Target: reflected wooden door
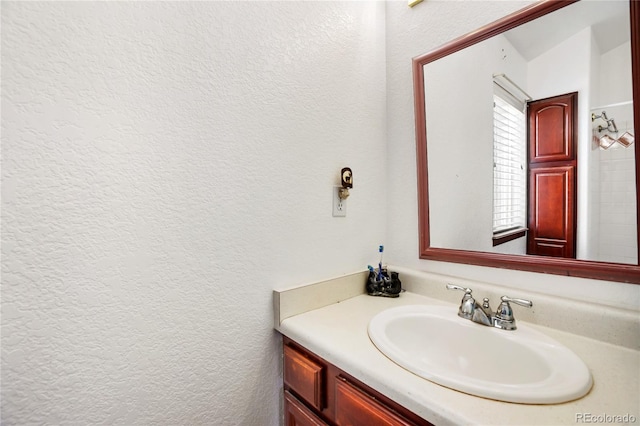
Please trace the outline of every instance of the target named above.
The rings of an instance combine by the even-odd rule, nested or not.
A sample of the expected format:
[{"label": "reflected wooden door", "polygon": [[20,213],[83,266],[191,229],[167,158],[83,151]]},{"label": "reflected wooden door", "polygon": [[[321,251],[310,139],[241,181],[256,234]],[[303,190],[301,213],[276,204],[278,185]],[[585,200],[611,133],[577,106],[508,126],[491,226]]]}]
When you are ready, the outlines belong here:
[{"label": "reflected wooden door", "polygon": [[576,154],[577,92],[531,102],[528,106],[529,162],[529,209],[527,247],[527,254],[569,258],[575,258],[576,236],[576,175],[577,161]]}]

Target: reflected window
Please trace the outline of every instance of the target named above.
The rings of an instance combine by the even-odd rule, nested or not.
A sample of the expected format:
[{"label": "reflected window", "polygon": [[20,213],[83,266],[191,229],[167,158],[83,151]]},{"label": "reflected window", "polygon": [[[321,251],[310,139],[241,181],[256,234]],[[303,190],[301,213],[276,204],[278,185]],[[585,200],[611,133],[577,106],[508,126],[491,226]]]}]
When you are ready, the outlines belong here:
[{"label": "reflected window", "polygon": [[493,227],[494,237],[498,235],[524,229],[526,225],[526,163],[525,102],[494,83],[494,107],[493,111],[494,129],[494,174]]}]

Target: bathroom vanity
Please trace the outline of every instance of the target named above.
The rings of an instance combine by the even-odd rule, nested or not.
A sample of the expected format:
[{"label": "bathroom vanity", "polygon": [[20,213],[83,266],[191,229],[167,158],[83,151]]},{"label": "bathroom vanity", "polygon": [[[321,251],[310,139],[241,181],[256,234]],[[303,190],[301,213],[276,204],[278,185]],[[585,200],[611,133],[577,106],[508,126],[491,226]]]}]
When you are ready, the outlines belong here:
[{"label": "bathroom vanity", "polygon": [[367,425],[430,426],[430,423],[359,381],[337,367],[304,348],[291,339],[284,337],[283,342],[284,413],[285,417],[285,425],[324,425],[328,424],[347,425],[363,424]]},{"label": "bathroom vanity", "polygon": [[[457,315],[459,295],[446,290],[446,284],[450,282],[473,288],[478,296],[486,295],[494,299],[505,289],[479,283],[471,283],[440,275],[401,270],[403,285],[408,290],[395,299],[368,296],[364,292],[365,272],[274,293],[275,328],[283,335],[283,369],[285,425],[350,424],[428,425],[472,424],[493,425],[550,425],[587,423],[586,419],[594,417],[640,419],[640,406],[638,402],[640,366],[640,320],[637,312],[605,307],[533,294],[517,294],[534,301],[533,309],[514,309],[520,325],[535,329],[566,346],[583,360],[593,377],[593,386],[586,396],[566,403],[542,405],[510,403],[474,396],[445,387],[417,376],[387,358],[370,340],[367,329],[372,318],[390,308],[408,305],[432,305],[450,309],[452,317]],[[470,347],[469,351],[491,351],[492,347]],[[593,308],[599,312],[595,319]]]}]

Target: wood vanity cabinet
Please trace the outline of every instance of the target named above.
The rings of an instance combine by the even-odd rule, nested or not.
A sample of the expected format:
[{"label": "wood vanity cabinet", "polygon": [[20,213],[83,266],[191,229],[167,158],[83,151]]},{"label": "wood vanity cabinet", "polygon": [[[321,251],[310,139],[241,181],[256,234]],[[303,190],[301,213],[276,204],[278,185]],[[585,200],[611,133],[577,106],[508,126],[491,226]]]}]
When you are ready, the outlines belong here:
[{"label": "wood vanity cabinet", "polygon": [[322,425],[341,426],[434,426],[410,411],[355,379],[338,368],[312,353],[287,337],[283,337],[284,366],[283,370],[284,382],[284,402],[285,426],[317,426]]}]

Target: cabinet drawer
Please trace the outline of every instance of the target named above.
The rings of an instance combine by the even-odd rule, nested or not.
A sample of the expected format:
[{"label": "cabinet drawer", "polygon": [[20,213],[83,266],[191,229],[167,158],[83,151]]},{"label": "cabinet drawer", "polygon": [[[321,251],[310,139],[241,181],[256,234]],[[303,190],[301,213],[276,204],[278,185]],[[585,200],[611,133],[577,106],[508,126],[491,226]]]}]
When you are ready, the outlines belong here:
[{"label": "cabinet drawer", "polygon": [[345,380],[344,378],[338,377],[336,381],[336,423],[342,426],[367,426],[374,425],[397,426],[411,426],[413,424],[385,406],[372,397]]},{"label": "cabinet drawer", "polygon": [[324,365],[306,356],[301,352],[290,346],[284,346],[284,381],[290,388],[296,394],[317,409],[322,411],[325,403],[323,395],[323,391],[325,387],[325,382]]},{"label": "cabinet drawer", "polygon": [[285,391],[284,397],[285,407],[284,405],[285,417],[285,426],[328,426],[327,424],[299,401],[289,392]]}]

